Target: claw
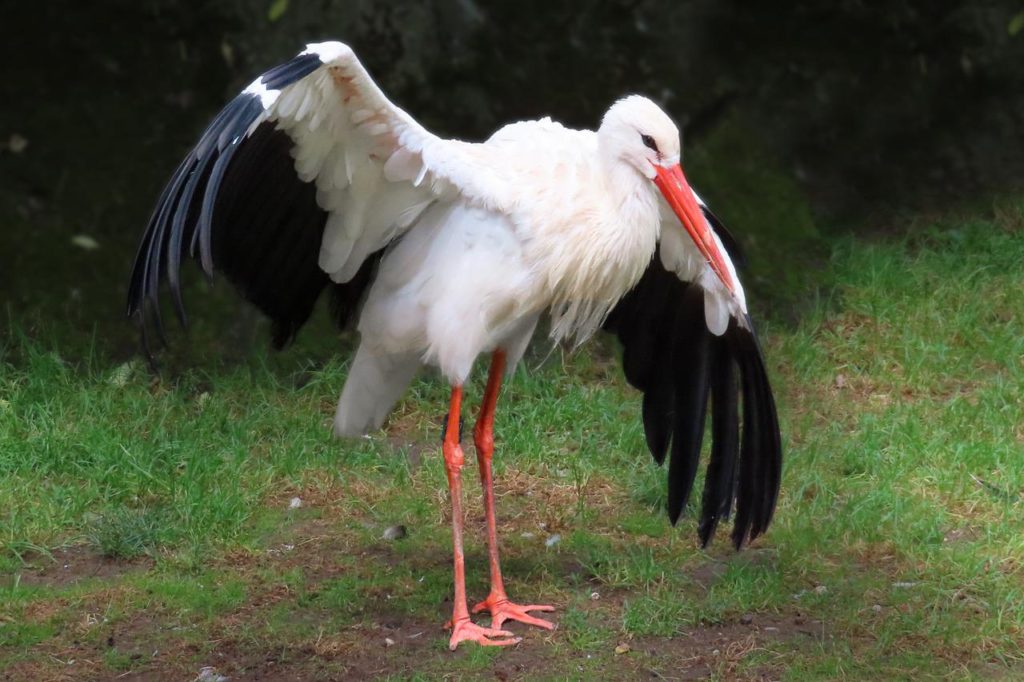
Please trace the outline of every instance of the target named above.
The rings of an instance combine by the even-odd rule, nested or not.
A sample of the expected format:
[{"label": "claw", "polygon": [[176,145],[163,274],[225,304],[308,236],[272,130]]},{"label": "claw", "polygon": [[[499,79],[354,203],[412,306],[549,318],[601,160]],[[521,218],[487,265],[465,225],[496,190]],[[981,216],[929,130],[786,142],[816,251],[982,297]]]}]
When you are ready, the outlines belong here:
[{"label": "claw", "polygon": [[472,608],[472,613],[479,613],[486,610],[491,614],[491,628],[500,628],[506,620],[512,620],[549,630],[554,629],[554,624],[549,621],[530,615],[529,611],[550,612],[555,610],[554,606],[548,605],[519,605],[512,602],[503,596],[497,597],[493,594]]},{"label": "claw", "polygon": [[[469,640],[484,646],[508,646],[520,643],[522,638],[514,636],[514,633],[494,627],[484,627],[477,625],[467,618],[455,621],[448,648],[454,652],[460,642]],[[492,638],[507,638],[505,639],[490,639]]]}]

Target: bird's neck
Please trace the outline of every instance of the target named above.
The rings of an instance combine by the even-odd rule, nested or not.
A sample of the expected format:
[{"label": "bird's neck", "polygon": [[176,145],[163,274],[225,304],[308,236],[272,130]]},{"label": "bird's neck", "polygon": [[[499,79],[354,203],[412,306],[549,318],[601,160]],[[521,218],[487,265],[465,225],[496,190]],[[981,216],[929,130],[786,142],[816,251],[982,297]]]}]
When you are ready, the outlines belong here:
[{"label": "bird's neck", "polygon": [[657,199],[656,190],[651,180],[645,177],[631,165],[619,159],[610,159],[603,154],[601,165],[604,184],[604,195],[611,205],[612,212],[624,228],[628,226],[640,229],[650,226],[652,221],[657,222]]}]

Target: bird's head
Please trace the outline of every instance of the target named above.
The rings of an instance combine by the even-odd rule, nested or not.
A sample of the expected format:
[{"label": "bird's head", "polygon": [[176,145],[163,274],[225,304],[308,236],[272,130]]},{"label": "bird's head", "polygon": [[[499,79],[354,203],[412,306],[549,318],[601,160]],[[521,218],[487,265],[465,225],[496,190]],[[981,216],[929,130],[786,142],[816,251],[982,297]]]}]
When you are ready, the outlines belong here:
[{"label": "bird's head", "polygon": [[678,129],[669,116],[650,99],[636,94],[619,100],[606,112],[598,132],[599,142],[605,157],[613,162],[625,163],[654,184],[663,196],[713,270],[729,290],[735,292],[735,286],[721,250],[685,177],[681,165],[681,143]]}]

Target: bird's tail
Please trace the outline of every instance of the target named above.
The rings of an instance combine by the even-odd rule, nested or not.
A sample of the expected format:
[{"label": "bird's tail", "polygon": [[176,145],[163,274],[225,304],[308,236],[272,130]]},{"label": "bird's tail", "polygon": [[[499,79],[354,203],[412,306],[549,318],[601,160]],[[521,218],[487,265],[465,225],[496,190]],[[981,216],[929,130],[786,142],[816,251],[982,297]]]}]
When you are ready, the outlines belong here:
[{"label": "bird's tail", "polygon": [[333,432],[336,437],[351,437],[360,436],[379,428],[415,375],[421,364],[417,354],[377,354],[362,343],[357,351],[339,400],[334,421]]}]

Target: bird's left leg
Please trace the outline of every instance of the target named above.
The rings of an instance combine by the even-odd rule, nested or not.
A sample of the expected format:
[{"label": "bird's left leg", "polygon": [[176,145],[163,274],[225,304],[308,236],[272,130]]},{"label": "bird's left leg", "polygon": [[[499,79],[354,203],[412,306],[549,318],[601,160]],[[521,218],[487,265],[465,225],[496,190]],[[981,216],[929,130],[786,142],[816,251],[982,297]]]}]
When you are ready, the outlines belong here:
[{"label": "bird's left leg", "polygon": [[[513,633],[501,630],[494,626],[485,628],[472,623],[467,607],[464,566],[462,493],[460,472],[465,460],[459,441],[459,426],[462,391],[461,386],[453,386],[443,442],[443,454],[450,492],[452,509],[454,568],[454,585],[455,589],[453,615],[450,624],[452,632],[448,648],[455,650],[460,641],[471,640],[483,645],[509,645],[517,643],[521,639],[512,637]],[[508,639],[491,639],[504,637]]]},{"label": "bird's left leg", "polygon": [[553,611],[555,607],[547,605],[518,605],[509,600],[504,588],[499,561],[492,473],[493,435],[493,423],[498,395],[505,367],[506,355],[504,350],[498,349],[493,353],[486,391],[474,432],[474,437],[484,497],[487,527],[491,588],[489,596],[473,608],[473,614],[486,610],[491,614],[491,628],[499,628],[507,620],[514,620],[546,629],[553,629],[553,623],[530,615],[529,611]]}]

